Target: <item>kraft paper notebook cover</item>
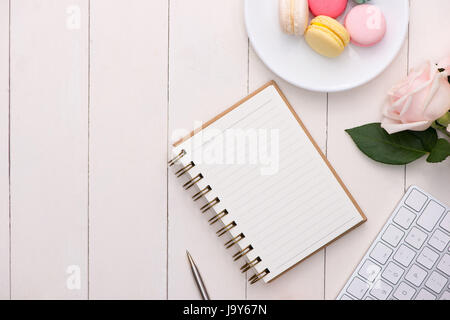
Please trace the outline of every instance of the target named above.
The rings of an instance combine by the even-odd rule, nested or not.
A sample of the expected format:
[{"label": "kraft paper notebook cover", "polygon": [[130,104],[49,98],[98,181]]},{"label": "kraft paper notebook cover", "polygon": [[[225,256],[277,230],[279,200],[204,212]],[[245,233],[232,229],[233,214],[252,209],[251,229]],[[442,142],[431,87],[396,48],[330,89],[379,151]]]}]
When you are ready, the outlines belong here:
[{"label": "kraft paper notebook cover", "polygon": [[208,215],[219,236],[226,237],[225,246],[235,251],[234,260],[243,260],[242,271],[253,269],[254,274],[249,280],[252,284],[261,280],[269,282],[344,234],[367,220],[365,216],[276,84],[272,81],[213,119],[174,145],[170,166],[175,166],[175,172],[195,201],[203,201],[201,211]]}]

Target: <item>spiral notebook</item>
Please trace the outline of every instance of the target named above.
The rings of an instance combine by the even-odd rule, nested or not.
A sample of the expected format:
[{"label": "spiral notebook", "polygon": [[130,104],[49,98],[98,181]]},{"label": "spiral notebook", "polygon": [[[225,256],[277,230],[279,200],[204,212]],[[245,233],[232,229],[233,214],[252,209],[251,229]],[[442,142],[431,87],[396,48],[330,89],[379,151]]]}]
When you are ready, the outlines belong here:
[{"label": "spiral notebook", "polygon": [[352,229],[367,221],[365,216],[276,84],[272,81],[202,126],[187,137],[174,144],[173,158],[169,163],[187,191],[192,193],[193,201],[202,201],[201,212],[208,215],[210,224],[217,228],[217,236],[226,237],[224,243],[226,248],[233,250],[234,260],[242,260],[241,271],[255,271],[249,280],[252,284],[260,281],[269,282]]}]

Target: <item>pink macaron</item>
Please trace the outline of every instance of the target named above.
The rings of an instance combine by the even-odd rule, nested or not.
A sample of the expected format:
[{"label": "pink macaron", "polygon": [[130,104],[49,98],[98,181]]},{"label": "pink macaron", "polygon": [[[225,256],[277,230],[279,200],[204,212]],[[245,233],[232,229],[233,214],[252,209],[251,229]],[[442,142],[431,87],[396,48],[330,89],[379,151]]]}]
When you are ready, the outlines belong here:
[{"label": "pink macaron", "polygon": [[353,44],[363,47],[370,47],[380,42],[384,38],[386,31],[386,21],[381,9],[373,5],[364,4],[364,5],[355,6],[348,14],[345,19],[345,26],[349,33]]},{"label": "pink macaron", "polygon": [[309,0],[309,6],[310,10],[314,16],[324,15],[329,17],[336,18],[342,14],[345,10],[347,6],[348,0]]}]

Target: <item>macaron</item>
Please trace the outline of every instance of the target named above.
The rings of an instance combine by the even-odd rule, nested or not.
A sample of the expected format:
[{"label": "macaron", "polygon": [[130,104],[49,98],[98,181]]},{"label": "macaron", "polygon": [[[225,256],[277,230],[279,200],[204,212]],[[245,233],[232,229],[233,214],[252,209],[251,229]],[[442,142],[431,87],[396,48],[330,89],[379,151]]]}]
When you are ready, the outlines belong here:
[{"label": "macaron", "polygon": [[345,26],[349,33],[353,44],[363,47],[370,47],[380,42],[384,38],[386,31],[386,19],[381,9],[373,5],[363,4],[364,5],[355,6],[348,14],[345,19]]},{"label": "macaron", "polygon": [[343,25],[333,18],[326,16],[318,16],[312,20],[305,34],[305,39],[309,46],[318,53],[326,57],[333,58],[342,54],[350,40],[349,34]]},{"label": "macaron", "polygon": [[308,1],[306,0],[279,0],[279,12],[280,24],[283,31],[288,34],[295,35],[303,35],[308,25],[309,16]]},{"label": "macaron", "polygon": [[331,17],[336,18],[342,14],[345,10],[347,6],[348,0],[309,0],[309,6],[310,10],[314,16],[318,16],[323,15]]}]

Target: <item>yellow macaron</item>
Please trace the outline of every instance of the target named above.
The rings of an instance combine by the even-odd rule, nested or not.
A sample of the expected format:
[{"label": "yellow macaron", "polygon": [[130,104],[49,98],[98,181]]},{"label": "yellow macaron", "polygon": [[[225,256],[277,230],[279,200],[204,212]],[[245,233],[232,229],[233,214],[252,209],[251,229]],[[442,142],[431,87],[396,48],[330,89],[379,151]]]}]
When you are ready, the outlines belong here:
[{"label": "yellow macaron", "polygon": [[326,16],[318,16],[311,21],[305,33],[305,39],[311,48],[321,55],[331,58],[341,55],[345,48],[350,43],[350,35],[343,25],[333,18]]}]

